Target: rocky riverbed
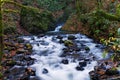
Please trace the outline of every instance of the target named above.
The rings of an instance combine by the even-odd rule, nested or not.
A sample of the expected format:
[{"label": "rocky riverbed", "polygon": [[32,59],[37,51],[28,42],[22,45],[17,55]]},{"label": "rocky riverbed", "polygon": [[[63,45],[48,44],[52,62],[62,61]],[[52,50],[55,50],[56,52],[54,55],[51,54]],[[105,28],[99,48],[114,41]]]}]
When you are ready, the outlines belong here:
[{"label": "rocky riverbed", "polygon": [[[1,73],[0,76],[2,80],[90,80],[90,77],[93,80],[105,80],[110,79],[114,80],[118,79],[119,80],[119,74],[118,70],[114,71],[114,73],[109,71],[106,69],[102,68],[107,66],[102,65],[103,63],[107,65],[106,62],[111,63],[113,63],[112,66],[116,64],[109,60],[107,61],[102,59],[102,53],[105,46],[102,45],[94,42],[93,40],[89,38],[84,35],[80,34],[58,34],[56,35],[49,35],[29,36],[20,36],[22,37],[10,35],[4,36],[4,42],[5,46],[4,55],[2,60],[2,64],[0,68]],[[116,63],[118,67],[118,65],[120,64]]]},{"label": "rocky riverbed", "polygon": [[[1,63],[0,72],[1,72],[0,74],[0,78],[3,80],[30,80],[28,79],[33,80],[35,80],[36,76],[35,78],[35,72],[32,68],[28,67],[33,64],[35,60],[36,59],[34,59],[30,57],[32,53],[32,48],[31,44],[26,42],[22,39],[21,39],[16,35],[5,35],[4,38],[4,48],[5,46],[3,58]],[[29,77],[32,76],[34,77]]]}]

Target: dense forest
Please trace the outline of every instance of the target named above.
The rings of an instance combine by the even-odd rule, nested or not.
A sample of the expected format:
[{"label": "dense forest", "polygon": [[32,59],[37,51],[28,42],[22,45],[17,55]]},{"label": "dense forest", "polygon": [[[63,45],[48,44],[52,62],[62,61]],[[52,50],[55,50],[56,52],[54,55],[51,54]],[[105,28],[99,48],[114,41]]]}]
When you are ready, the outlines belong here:
[{"label": "dense forest", "polygon": [[0,80],[119,80],[120,78],[120,0],[0,0]]}]

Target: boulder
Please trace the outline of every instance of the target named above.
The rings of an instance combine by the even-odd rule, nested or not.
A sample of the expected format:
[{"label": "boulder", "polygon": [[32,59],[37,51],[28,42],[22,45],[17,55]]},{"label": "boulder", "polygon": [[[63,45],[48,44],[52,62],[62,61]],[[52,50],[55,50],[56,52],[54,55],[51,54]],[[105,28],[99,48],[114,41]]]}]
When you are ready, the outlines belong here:
[{"label": "boulder", "polygon": [[78,67],[77,65],[76,70],[81,71],[85,70],[84,69],[83,67],[79,66]]},{"label": "boulder", "polygon": [[68,47],[73,46],[73,42],[70,40],[65,40],[64,43],[64,45]]},{"label": "boulder", "polygon": [[59,35],[55,38],[59,39],[63,39],[63,37]]},{"label": "boulder", "polygon": [[68,38],[68,40],[75,40],[77,38],[73,35],[69,35]]},{"label": "boulder", "polygon": [[18,49],[17,48],[16,54],[20,54],[25,53],[28,51],[26,50],[25,50],[22,48]]},{"label": "boulder", "polygon": [[61,62],[61,63],[66,64],[70,63],[69,62],[67,59],[63,59]]},{"label": "boulder", "polygon": [[45,67],[42,72],[43,74],[47,74],[48,72],[48,71]]},{"label": "boulder", "polygon": [[79,64],[82,68],[83,67],[87,66],[87,62],[85,61],[80,61]]},{"label": "boulder", "polygon": [[34,70],[31,68],[26,68],[25,71],[27,74],[27,75],[31,76],[35,76],[35,70]]},{"label": "boulder", "polygon": [[114,62],[109,59],[104,60],[103,58],[103,60],[99,60],[98,63],[98,65],[94,67],[94,71],[90,71],[89,73],[91,80],[120,80],[120,76],[119,72],[117,68],[118,62]]},{"label": "boulder", "polygon": [[28,50],[32,50],[32,45],[30,43],[26,43],[28,44],[25,44],[26,49]]}]

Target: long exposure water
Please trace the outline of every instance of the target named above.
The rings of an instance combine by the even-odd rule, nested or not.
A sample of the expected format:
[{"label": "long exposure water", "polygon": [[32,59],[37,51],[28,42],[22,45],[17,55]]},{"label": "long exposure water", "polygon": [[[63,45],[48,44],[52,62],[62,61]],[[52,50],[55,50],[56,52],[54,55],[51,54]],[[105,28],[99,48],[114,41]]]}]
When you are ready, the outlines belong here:
[{"label": "long exposure water", "polygon": [[[89,73],[92,69],[93,71],[94,66],[98,64],[97,63],[96,60],[101,59],[102,51],[101,44],[94,43],[94,41],[86,36],[79,33],[77,34],[68,34],[46,35],[42,37],[34,36],[25,36],[24,39],[32,44],[33,48],[33,55],[31,57],[36,59],[35,63],[32,65],[30,66],[36,70],[36,74],[40,79],[41,80],[90,80],[88,72]],[[69,35],[75,36],[76,38],[74,41],[80,49],[79,51],[75,52],[74,53],[80,54],[79,55],[80,57],[84,57],[83,59],[79,59],[79,56],[78,59],[69,57],[61,57],[62,54],[65,54],[64,50],[62,50],[66,48],[67,47],[63,44],[65,43],[60,43],[60,39],[56,38],[59,36],[63,37],[62,39],[63,41],[67,40]],[[80,64],[78,63],[86,59],[87,58],[91,59],[89,60],[91,61],[87,62],[87,65],[82,68],[85,70],[77,70],[76,67]],[[83,46],[85,46],[89,47],[90,50],[89,51],[85,51],[83,48]],[[68,60],[68,64],[64,64],[63,65],[62,60],[66,59]],[[59,30],[61,27],[62,26],[58,26],[55,30],[55,32],[59,32]],[[74,54],[73,53],[73,51],[72,51],[68,53],[70,54]],[[93,57],[94,56],[98,59],[92,59]]]}]

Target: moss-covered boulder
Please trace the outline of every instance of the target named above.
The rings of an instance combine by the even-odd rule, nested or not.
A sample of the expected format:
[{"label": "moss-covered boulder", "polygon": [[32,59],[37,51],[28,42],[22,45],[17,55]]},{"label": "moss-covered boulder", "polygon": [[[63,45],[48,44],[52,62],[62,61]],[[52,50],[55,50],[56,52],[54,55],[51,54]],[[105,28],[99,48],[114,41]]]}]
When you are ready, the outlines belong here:
[{"label": "moss-covered boulder", "polygon": [[70,40],[65,40],[64,43],[64,45],[68,47],[73,46],[73,42]]},{"label": "moss-covered boulder", "polygon": [[20,18],[20,25],[29,32],[35,34],[37,34],[45,32],[51,30],[53,30],[55,26],[54,25],[54,18],[52,17],[52,13],[48,11],[40,11],[40,10],[36,8],[37,9],[23,9],[25,8],[21,9]]}]

